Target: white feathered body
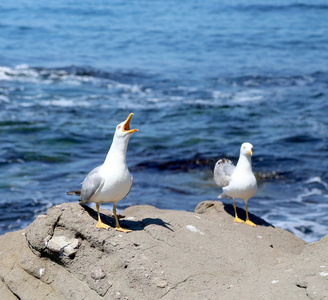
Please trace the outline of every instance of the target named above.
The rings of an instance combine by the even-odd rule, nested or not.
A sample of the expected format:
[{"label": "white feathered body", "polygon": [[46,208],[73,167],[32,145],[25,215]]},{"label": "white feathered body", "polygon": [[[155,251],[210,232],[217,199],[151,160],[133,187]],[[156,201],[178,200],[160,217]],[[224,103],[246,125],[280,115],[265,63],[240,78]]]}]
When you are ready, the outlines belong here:
[{"label": "white feathered body", "polygon": [[241,153],[238,162],[236,166],[233,170],[230,176],[226,176],[226,179],[228,179],[228,184],[222,187],[223,193],[218,198],[223,198],[227,196],[233,198],[239,198],[243,200],[247,203],[248,199],[254,196],[257,191],[257,182],[255,177],[252,171],[251,160],[251,156],[247,154]]},{"label": "white feathered body", "polygon": [[121,137],[116,135],[114,135],[113,141],[109,151],[103,164],[91,171],[82,183],[81,196],[80,204],[85,204],[90,202],[101,203],[113,203],[115,204],[127,196],[131,189],[133,181],[133,178],[128,169],[126,162],[126,151],[130,135]]},{"label": "white feathered body", "polygon": [[101,167],[99,171],[100,175],[104,178],[104,182],[96,194],[92,198],[92,202],[103,203],[116,203],[123,199],[130,191],[132,186],[133,178],[129,172],[128,168],[127,168],[120,164],[115,164],[109,168]]},{"label": "white feathered body", "polygon": [[246,201],[252,197],[254,196],[257,191],[257,184],[256,179],[254,175],[251,171],[249,172],[244,172],[243,170],[239,170],[236,168],[231,176],[231,179],[228,186],[222,188],[224,194],[232,198],[240,198]]}]

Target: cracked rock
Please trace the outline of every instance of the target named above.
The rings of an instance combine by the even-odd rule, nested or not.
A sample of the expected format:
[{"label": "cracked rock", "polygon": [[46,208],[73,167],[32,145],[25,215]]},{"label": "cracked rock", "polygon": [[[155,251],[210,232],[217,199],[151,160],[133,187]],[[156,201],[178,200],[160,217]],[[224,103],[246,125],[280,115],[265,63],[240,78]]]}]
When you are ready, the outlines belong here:
[{"label": "cracked rock", "polygon": [[47,244],[47,249],[53,254],[58,254],[70,257],[77,252],[77,249],[79,245],[79,240],[74,238],[69,238],[65,236],[56,236],[52,237]]}]

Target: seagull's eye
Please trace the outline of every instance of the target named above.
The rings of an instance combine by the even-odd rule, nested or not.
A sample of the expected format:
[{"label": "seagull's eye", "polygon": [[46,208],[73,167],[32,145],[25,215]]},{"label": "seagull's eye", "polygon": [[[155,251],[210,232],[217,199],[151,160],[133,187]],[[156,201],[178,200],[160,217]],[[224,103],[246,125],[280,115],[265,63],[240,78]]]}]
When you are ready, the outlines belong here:
[{"label": "seagull's eye", "polygon": [[118,124],[117,129],[121,129],[121,126],[119,125]]}]

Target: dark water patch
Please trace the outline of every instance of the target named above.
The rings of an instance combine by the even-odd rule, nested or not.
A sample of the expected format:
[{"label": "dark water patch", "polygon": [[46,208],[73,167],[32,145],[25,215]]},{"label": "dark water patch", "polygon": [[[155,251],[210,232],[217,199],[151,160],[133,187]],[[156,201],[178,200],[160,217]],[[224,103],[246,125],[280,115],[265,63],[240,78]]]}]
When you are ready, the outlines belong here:
[{"label": "dark water patch", "polygon": [[8,153],[7,159],[8,163],[17,162],[26,162],[24,163],[33,162],[37,162],[42,163],[40,162],[51,163],[60,163],[67,162],[69,158],[70,155],[68,153],[66,154],[61,153],[61,155],[46,155],[44,151],[37,152],[28,150],[29,151],[13,151],[10,153]]},{"label": "dark water patch", "polygon": [[194,194],[192,192],[185,189],[181,189],[176,187],[170,186],[165,186],[164,189],[170,192],[172,192],[176,194],[186,195],[190,195]]},{"label": "dark water patch", "polygon": [[47,130],[50,128],[43,125],[47,124],[44,122],[24,121],[16,121],[9,120],[5,121],[0,121],[0,131],[2,127],[6,127],[3,129],[9,130],[7,129],[12,129],[12,128],[18,131],[22,131],[26,130],[27,131],[31,131],[35,130],[36,131]]},{"label": "dark water patch", "polygon": [[306,135],[294,135],[296,136],[287,137],[280,140],[283,143],[292,143],[290,144],[297,143],[295,144],[302,143],[316,143],[320,141],[321,139],[313,137],[314,136]]},{"label": "dark water patch", "polygon": [[[148,170],[174,172],[198,172],[200,173],[205,171],[207,172],[205,177],[207,180],[211,180],[213,175],[214,166],[218,159],[216,158],[204,158],[199,156],[191,159],[157,162],[152,161],[150,162],[143,162],[133,166],[131,169],[134,172],[138,172],[144,170]],[[257,171],[255,173],[257,180],[262,182],[274,180],[284,180],[289,174],[285,172],[273,171],[264,171],[266,172]],[[230,157],[229,159],[235,160],[237,162],[235,158]]]},{"label": "dark water patch", "polygon": [[65,148],[70,146],[74,146],[82,144],[84,144],[89,141],[90,141],[94,140],[90,137],[84,136],[79,136],[75,135],[75,136],[70,135],[69,137],[65,137],[64,135],[59,135],[58,137],[46,138],[43,142],[43,144],[51,146],[52,145],[57,145],[56,148]]},{"label": "dark water patch", "polygon": [[42,68],[33,68],[31,69],[37,71],[41,78],[46,79],[51,79],[55,78],[59,79],[64,78],[65,80],[67,76],[72,75],[82,77],[89,77],[94,78],[111,80],[116,81],[122,83],[134,83],[138,80],[153,78],[156,75],[152,74],[148,74],[144,72],[139,72],[136,70],[116,70],[108,71],[110,70],[99,69],[89,66],[79,66],[73,65],[71,66],[52,69]]},{"label": "dark water patch", "polygon": [[160,162],[154,161],[146,161],[133,166],[133,170],[137,171],[147,169],[151,170],[152,169],[163,171],[164,170],[169,171],[182,172],[189,172],[198,169],[198,170],[207,169],[215,165],[216,160],[213,158],[208,159],[206,158],[196,157],[191,159],[168,161],[164,161]]},{"label": "dark water patch", "polygon": [[304,234],[309,234],[313,233],[313,231],[311,227],[312,226],[296,226],[295,229],[303,233]]},{"label": "dark water patch", "polygon": [[311,95],[311,98],[315,99],[320,98],[325,96],[325,94],[321,92],[317,93],[315,93]]},{"label": "dark water patch", "polygon": [[284,13],[293,11],[297,11],[302,12],[308,10],[320,10],[318,11],[324,10],[322,11],[328,10],[328,5],[326,4],[318,4],[298,3],[294,3],[292,4],[278,5],[270,4],[258,4],[254,5],[254,4],[233,6],[234,9],[243,11],[260,12],[265,12],[269,13],[274,12],[280,12]]},{"label": "dark water patch", "polygon": [[34,27],[26,26],[19,26],[18,28],[23,31],[32,30],[33,28]]}]

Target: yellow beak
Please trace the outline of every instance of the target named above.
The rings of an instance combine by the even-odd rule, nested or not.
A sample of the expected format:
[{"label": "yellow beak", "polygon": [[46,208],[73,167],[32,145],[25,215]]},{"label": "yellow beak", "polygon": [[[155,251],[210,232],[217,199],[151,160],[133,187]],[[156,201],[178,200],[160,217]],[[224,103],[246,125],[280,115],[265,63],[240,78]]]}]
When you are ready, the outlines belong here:
[{"label": "yellow beak", "polygon": [[252,157],[252,150],[249,150],[248,152]]},{"label": "yellow beak", "polygon": [[130,129],[130,122],[133,115],[133,113],[130,113],[125,122],[124,123],[123,128],[123,132],[133,133],[138,131],[138,129]]}]

